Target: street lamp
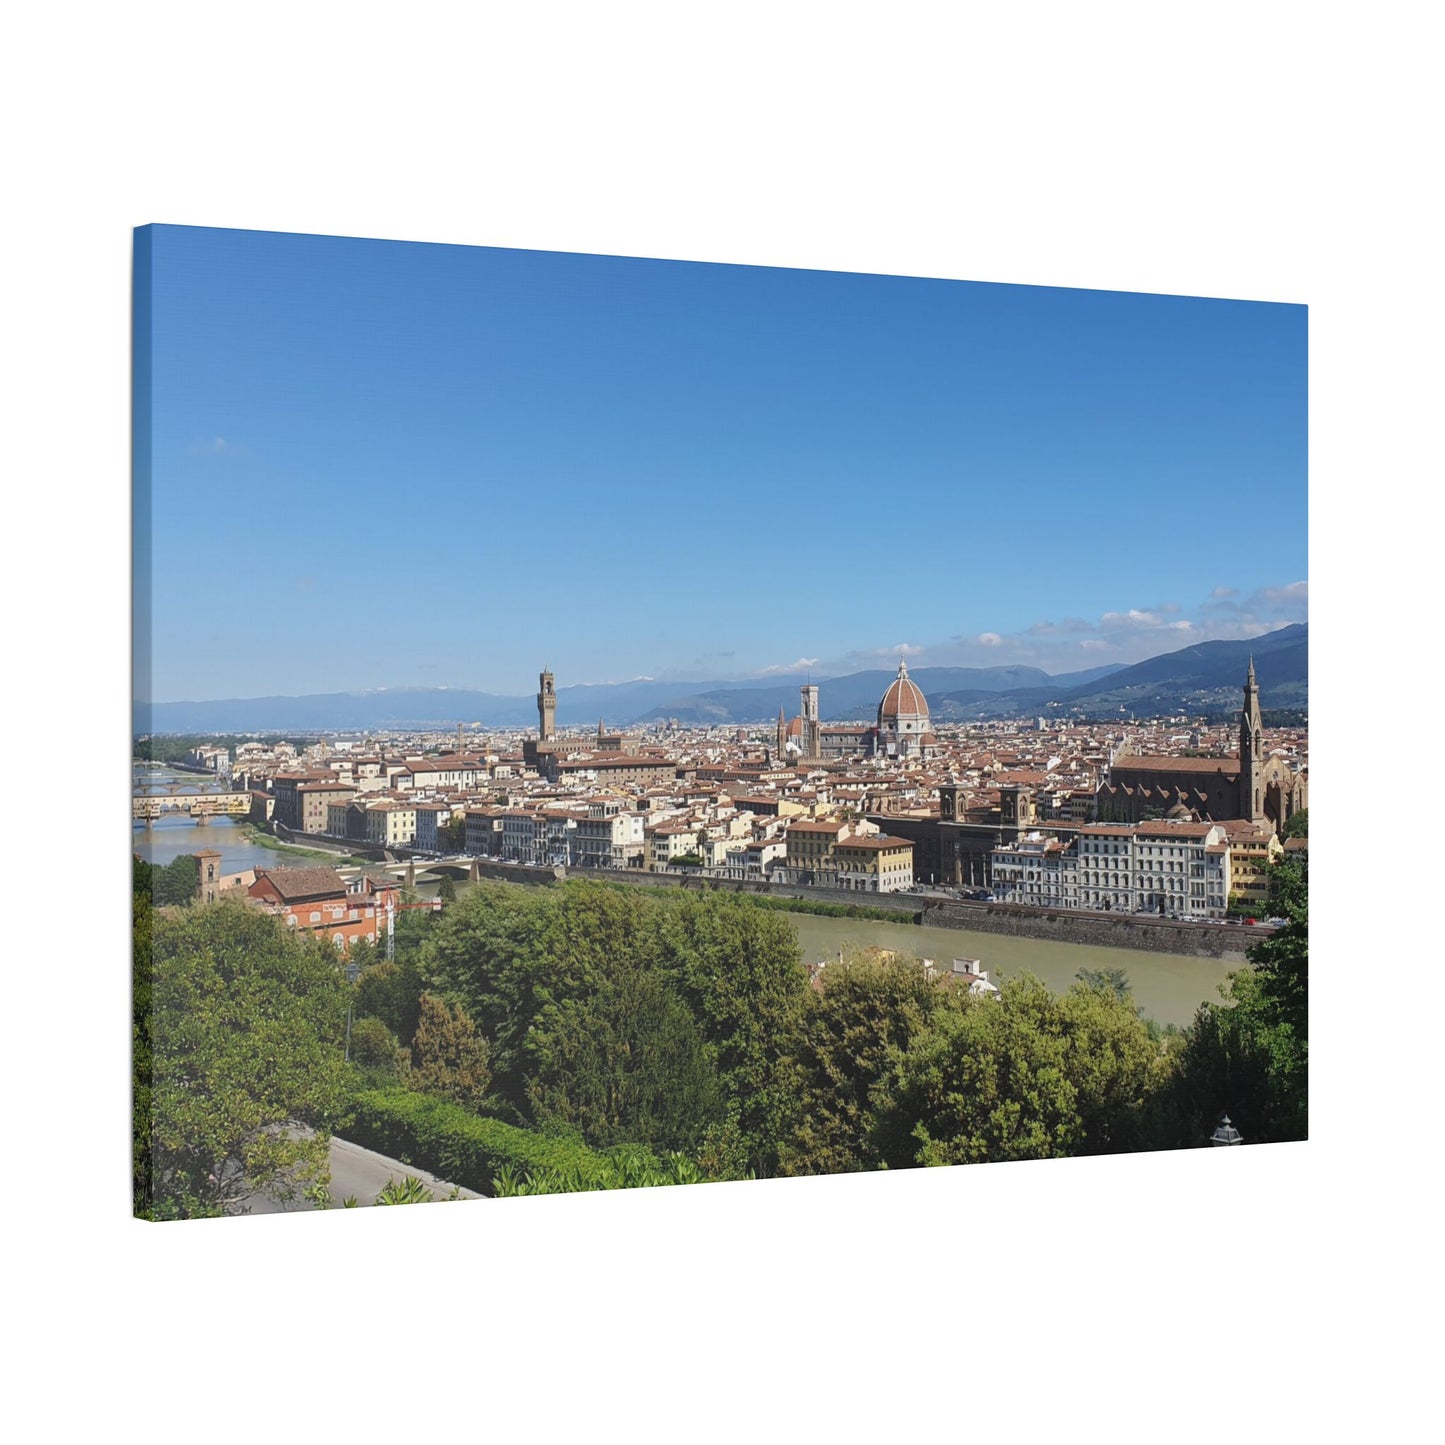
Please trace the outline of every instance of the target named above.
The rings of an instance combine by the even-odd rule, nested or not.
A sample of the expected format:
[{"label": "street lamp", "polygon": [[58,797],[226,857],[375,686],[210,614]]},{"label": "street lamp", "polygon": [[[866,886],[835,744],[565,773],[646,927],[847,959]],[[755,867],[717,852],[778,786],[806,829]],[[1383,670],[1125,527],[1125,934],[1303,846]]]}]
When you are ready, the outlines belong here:
[{"label": "street lamp", "polygon": [[1244,1142],[1242,1137],[1238,1130],[1233,1127],[1227,1114],[1222,1116],[1220,1122],[1210,1137],[1210,1143],[1214,1146],[1226,1146],[1239,1145]]}]

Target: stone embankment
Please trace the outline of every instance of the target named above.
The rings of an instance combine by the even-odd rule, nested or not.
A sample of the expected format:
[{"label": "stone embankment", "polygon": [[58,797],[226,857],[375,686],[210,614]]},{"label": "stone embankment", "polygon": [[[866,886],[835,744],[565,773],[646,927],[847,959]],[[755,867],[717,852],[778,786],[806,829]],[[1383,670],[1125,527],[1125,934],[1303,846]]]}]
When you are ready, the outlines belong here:
[{"label": "stone embankment", "polygon": [[592,877],[636,886],[705,889],[764,894],[806,903],[831,903],[897,913],[898,920],[967,931],[1158,953],[1243,961],[1246,948],[1272,932],[1266,927],[1238,925],[1192,924],[1119,915],[1114,917],[1011,905],[968,904],[911,894],[860,894],[856,891],[705,878],[693,874],[640,872],[635,870],[575,870],[480,862],[476,866],[477,876],[503,882],[545,884],[569,877]]},{"label": "stone embankment", "polygon": [[274,833],[288,841],[304,845],[346,848],[359,855],[402,862],[414,857],[420,870],[449,873],[459,881],[471,877],[518,884],[546,885],[568,878],[594,878],[636,886],[705,889],[762,894],[801,902],[836,904],[898,914],[898,921],[975,932],[1150,952],[1243,961],[1246,949],[1273,931],[1260,926],[1203,924],[1012,905],[989,905],[904,893],[862,894],[848,890],[773,884],[757,880],[722,880],[685,872],[665,873],[603,869],[570,870],[561,866],[534,866],[476,859],[475,863],[441,862],[412,848],[383,849],[357,841],[296,832],[276,823]]}]

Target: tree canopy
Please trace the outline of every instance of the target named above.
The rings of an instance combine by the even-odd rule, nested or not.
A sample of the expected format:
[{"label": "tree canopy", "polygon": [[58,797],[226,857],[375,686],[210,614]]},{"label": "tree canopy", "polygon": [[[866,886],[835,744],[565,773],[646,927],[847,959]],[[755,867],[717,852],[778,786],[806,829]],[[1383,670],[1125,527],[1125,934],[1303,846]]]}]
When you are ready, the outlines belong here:
[{"label": "tree canopy", "polygon": [[625,1138],[666,1148],[689,1147],[704,1136],[730,1130],[729,1152],[758,1172],[770,1172],[795,1099],[786,1082],[786,1046],[807,987],[794,931],[786,919],[731,895],[704,893],[659,897],[586,880],[534,892],[480,882],[439,918],[420,965],[429,986],[461,1001],[490,1043],[494,1090],[519,1122],[566,1121],[595,1144]]},{"label": "tree canopy", "polygon": [[327,1178],[327,1134],[343,1113],[354,1081],[343,1056],[347,986],[333,954],[307,936],[297,937],[277,919],[230,900],[171,915],[153,913],[147,941],[136,931],[136,1097],[147,1105],[137,1121],[137,1213],[158,1220],[239,1212],[248,1196],[263,1189],[291,1199]]},{"label": "tree canopy", "polygon": [[954,1006],[937,1012],[933,1026],[900,1055],[889,1077],[875,1091],[875,1143],[884,1162],[893,1167],[1018,1160],[1104,1152],[1133,1147],[1140,1134],[1153,1065],[1160,1052],[1131,1002],[1110,988],[1079,984],[1061,997],[1054,996],[1038,979],[1026,973],[1005,982],[996,998],[960,994]]},{"label": "tree canopy", "polygon": [[1226,1111],[1249,1144],[1306,1139],[1308,1132],[1308,874],[1306,862],[1292,859],[1271,869],[1271,907],[1286,923],[1249,950],[1249,967],[1237,970],[1221,988],[1221,1002],[1203,1004],[1183,1039],[1165,1095],[1181,1142],[1193,1142],[1208,1133]]},{"label": "tree canopy", "polygon": [[938,1011],[956,1002],[951,988],[929,978],[921,961],[912,957],[856,954],[826,968],[798,1024],[794,1058],[799,1076],[800,1099],[794,1131],[783,1153],[784,1173],[832,1173],[877,1168],[882,1161],[873,1137],[873,1092],[900,1056],[931,1026]]}]

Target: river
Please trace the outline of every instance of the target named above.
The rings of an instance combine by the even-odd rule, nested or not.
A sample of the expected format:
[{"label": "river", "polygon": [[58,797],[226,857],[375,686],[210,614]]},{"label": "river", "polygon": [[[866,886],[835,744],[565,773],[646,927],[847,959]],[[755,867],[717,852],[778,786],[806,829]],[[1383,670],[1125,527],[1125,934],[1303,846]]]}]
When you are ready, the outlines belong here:
[{"label": "river", "polygon": [[[1127,973],[1138,1005],[1160,1024],[1189,1024],[1199,1003],[1218,999],[1217,989],[1238,962],[1038,940],[868,919],[845,919],[789,912],[799,936],[805,962],[836,958],[839,951],[875,946],[931,959],[945,971],[955,957],[978,958],[995,983],[1028,969],[1055,991],[1067,991],[1079,969],[1123,968]],[[261,845],[247,826],[225,817],[197,825],[183,815],[170,815],[149,826],[133,825],[133,852],[162,867],[180,855],[212,847],[222,854],[222,873],[234,873],[258,866],[294,866],[310,861],[301,853]],[[136,767],[135,792],[174,785],[195,793],[211,781],[202,776],[164,769]]]},{"label": "river", "polygon": [[1124,969],[1133,988],[1134,1000],[1147,1016],[1162,1024],[1188,1025],[1201,1001],[1218,1001],[1218,986],[1239,964],[1235,962],[1022,938],[903,923],[791,913],[807,963],[836,959],[838,952],[873,946],[932,959],[941,970],[949,970],[953,958],[976,958],[997,984],[1025,970],[1033,972],[1055,993],[1068,990],[1080,969]]},{"label": "river", "polygon": [[[154,865],[165,866],[182,854],[193,854],[202,849],[215,849],[221,853],[221,872],[228,875],[257,867],[297,866],[312,861],[303,853],[261,845],[250,827],[238,819],[219,817],[197,824],[183,814],[168,814],[148,826],[135,822],[132,827],[132,851]],[[183,795],[215,790],[218,780],[162,767],[139,766],[133,767],[133,793],[166,792],[174,785]]]}]

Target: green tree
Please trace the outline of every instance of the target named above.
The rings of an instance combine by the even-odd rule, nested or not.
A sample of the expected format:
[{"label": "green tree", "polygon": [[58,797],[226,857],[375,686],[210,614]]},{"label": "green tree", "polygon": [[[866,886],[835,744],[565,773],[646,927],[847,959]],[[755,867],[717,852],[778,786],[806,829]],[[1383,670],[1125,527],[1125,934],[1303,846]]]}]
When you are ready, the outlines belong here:
[{"label": "green tree", "polygon": [[343,1060],[347,987],[333,954],[309,936],[299,937],[274,918],[229,900],[174,916],[152,915],[149,960],[137,960],[142,977],[149,966],[145,1048],[137,1051],[137,1099],[148,1091],[149,1117],[142,1122],[137,1178],[146,1181],[139,1213],[154,1220],[241,1212],[248,1196],[262,1190],[290,1199],[327,1180],[328,1132],[343,1115],[354,1076]]},{"label": "green tree", "polygon": [[353,945],[352,959],[361,963],[362,971],[356,986],[355,1009],[358,1016],[378,1018],[396,1037],[403,1048],[410,1045],[420,1018],[420,1002],[424,986],[418,967],[414,962],[381,962],[369,964],[359,955],[360,945]]},{"label": "green tree", "polygon": [[1292,816],[1286,823],[1281,834],[1283,840],[1308,837],[1308,808],[1301,810]]},{"label": "green tree", "polygon": [[585,997],[600,985],[606,960],[635,951],[642,897],[594,888],[574,896],[575,884],[533,893],[502,884],[480,882],[441,915],[423,954],[422,975],[432,988],[460,1001],[490,1044],[494,1087],[522,1120],[530,1117],[528,1037],[543,1009]]},{"label": "green tree", "polygon": [[693,1149],[724,1116],[724,1099],[714,1060],[690,1011],[660,973],[634,961],[616,961],[593,993],[544,1009],[528,1039],[533,1070],[529,1083],[529,1100],[537,1121],[575,1127],[594,1148],[636,1142],[668,1149]]},{"label": "green tree", "polygon": [[1107,992],[1122,1000],[1131,998],[1132,990],[1127,971],[1122,968],[1115,967],[1106,969],[1081,969],[1076,972],[1075,979],[1086,987]]},{"label": "green tree", "polygon": [[444,1098],[465,1107],[476,1108],[484,1103],[491,1080],[487,1044],[463,1008],[428,992],[421,995],[418,1024],[411,1044],[408,1068],[403,1071],[405,1087]]},{"label": "green tree", "polygon": [[[641,1140],[690,1142],[701,1125],[715,1164],[720,1169],[770,1173],[797,1102],[785,1055],[808,988],[794,930],[786,918],[739,897],[717,893],[655,896],[586,879],[533,893],[481,882],[442,915],[424,953],[422,972],[431,986],[461,1000],[491,1043],[495,1090],[521,1123],[543,1116],[574,1121],[592,1138],[617,1138],[624,1119],[643,1120]],[[666,1076],[679,1093],[676,1107],[663,1105],[653,1091]],[[721,1087],[724,1115],[714,1117],[711,1075]],[[669,1061],[665,1069],[637,1057],[639,1046]],[[685,1038],[698,1057],[684,1068],[680,1051]]]},{"label": "green tree", "polygon": [[439,884],[437,895],[444,905],[454,904],[458,896],[455,882],[450,875],[443,875]]},{"label": "green tree", "polygon": [[1005,983],[997,998],[962,996],[957,1007],[936,1013],[932,1026],[912,1043],[874,1095],[877,1112],[875,1146],[890,1167],[1000,1161],[1118,1151],[1141,1147],[1159,1053],[1131,1000],[1110,988],[1079,984],[1058,999],[1035,977],[1025,973]]},{"label": "green tree", "polygon": [[[403,909],[396,912],[393,945],[394,958],[397,962],[415,964],[419,962],[426,944],[440,915],[430,909]],[[403,893],[403,901],[410,902],[418,901],[416,893]]]},{"label": "green tree", "polygon": [[879,1093],[875,1145],[889,1168],[1058,1157],[1078,1152],[1083,1140],[1077,1093],[1066,1072],[1067,1044],[1049,1025],[1054,1000],[1042,983],[1028,974],[1006,982],[997,998],[965,998],[958,1009],[948,1012],[905,1053]]},{"label": "green tree", "polygon": [[1077,1152],[1084,1154],[1123,1152],[1150,1146],[1150,1101],[1162,1078],[1164,1052],[1135,1004],[1125,974],[1122,982],[1114,976],[1123,970],[1103,970],[1099,983],[1080,982],[1053,1002],[1051,1026],[1067,1043],[1064,1070],[1075,1092],[1081,1135]]},{"label": "green tree", "polygon": [[137,859],[137,882],[133,900],[132,1045],[133,1096],[132,1101],[133,1137],[133,1211],[140,1216],[148,1209],[153,1192],[151,1135],[153,1062],[151,1039],[153,1013],[151,964],[154,915],[149,890],[149,865]]},{"label": "green tree", "polygon": [[442,851],[448,853],[460,853],[465,849],[466,820],[464,812],[457,812],[437,830]]},{"label": "green tree", "polygon": [[956,1000],[952,982],[930,980],[918,958],[854,956],[823,970],[821,991],[813,994],[799,1025],[793,1056],[800,1074],[800,1106],[793,1134],[782,1152],[781,1172],[788,1174],[836,1173],[877,1168],[882,1161],[874,1142],[872,1093],[901,1055],[929,1026],[938,1009]]},{"label": "green tree", "polygon": [[1222,1002],[1202,1005],[1175,1055],[1167,1090],[1161,1100],[1175,1144],[1202,1144],[1222,1113],[1227,1112],[1249,1144],[1305,1139],[1308,1135],[1308,885],[1306,864],[1292,860],[1271,870],[1271,906],[1287,923],[1249,950],[1250,966],[1233,973],[1221,990]]},{"label": "green tree", "polygon": [[798,1073],[792,1057],[798,1029],[811,993],[794,926],[783,913],[760,907],[746,895],[690,892],[653,900],[659,962],[698,1021],[705,1042],[714,1052],[730,1120],[749,1172],[764,1178],[777,1171],[781,1148],[792,1135],[798,1108]]},{"label": "green tree", "polygon": [[372,1017],[361,1017],[354,1020],[351,1038],[351,1056],[356,1065],[370,1076],[394,1076],[398,1070],[401,1047],[398,1039],[380,1018]]},{"label": "green tree", "polygon": [[183,854],[172,860],[170,864],[152,869],[151,876],[153,901],[156,907],[187,905],[198,897],[199,875],[199,861],[195,856]]}]

